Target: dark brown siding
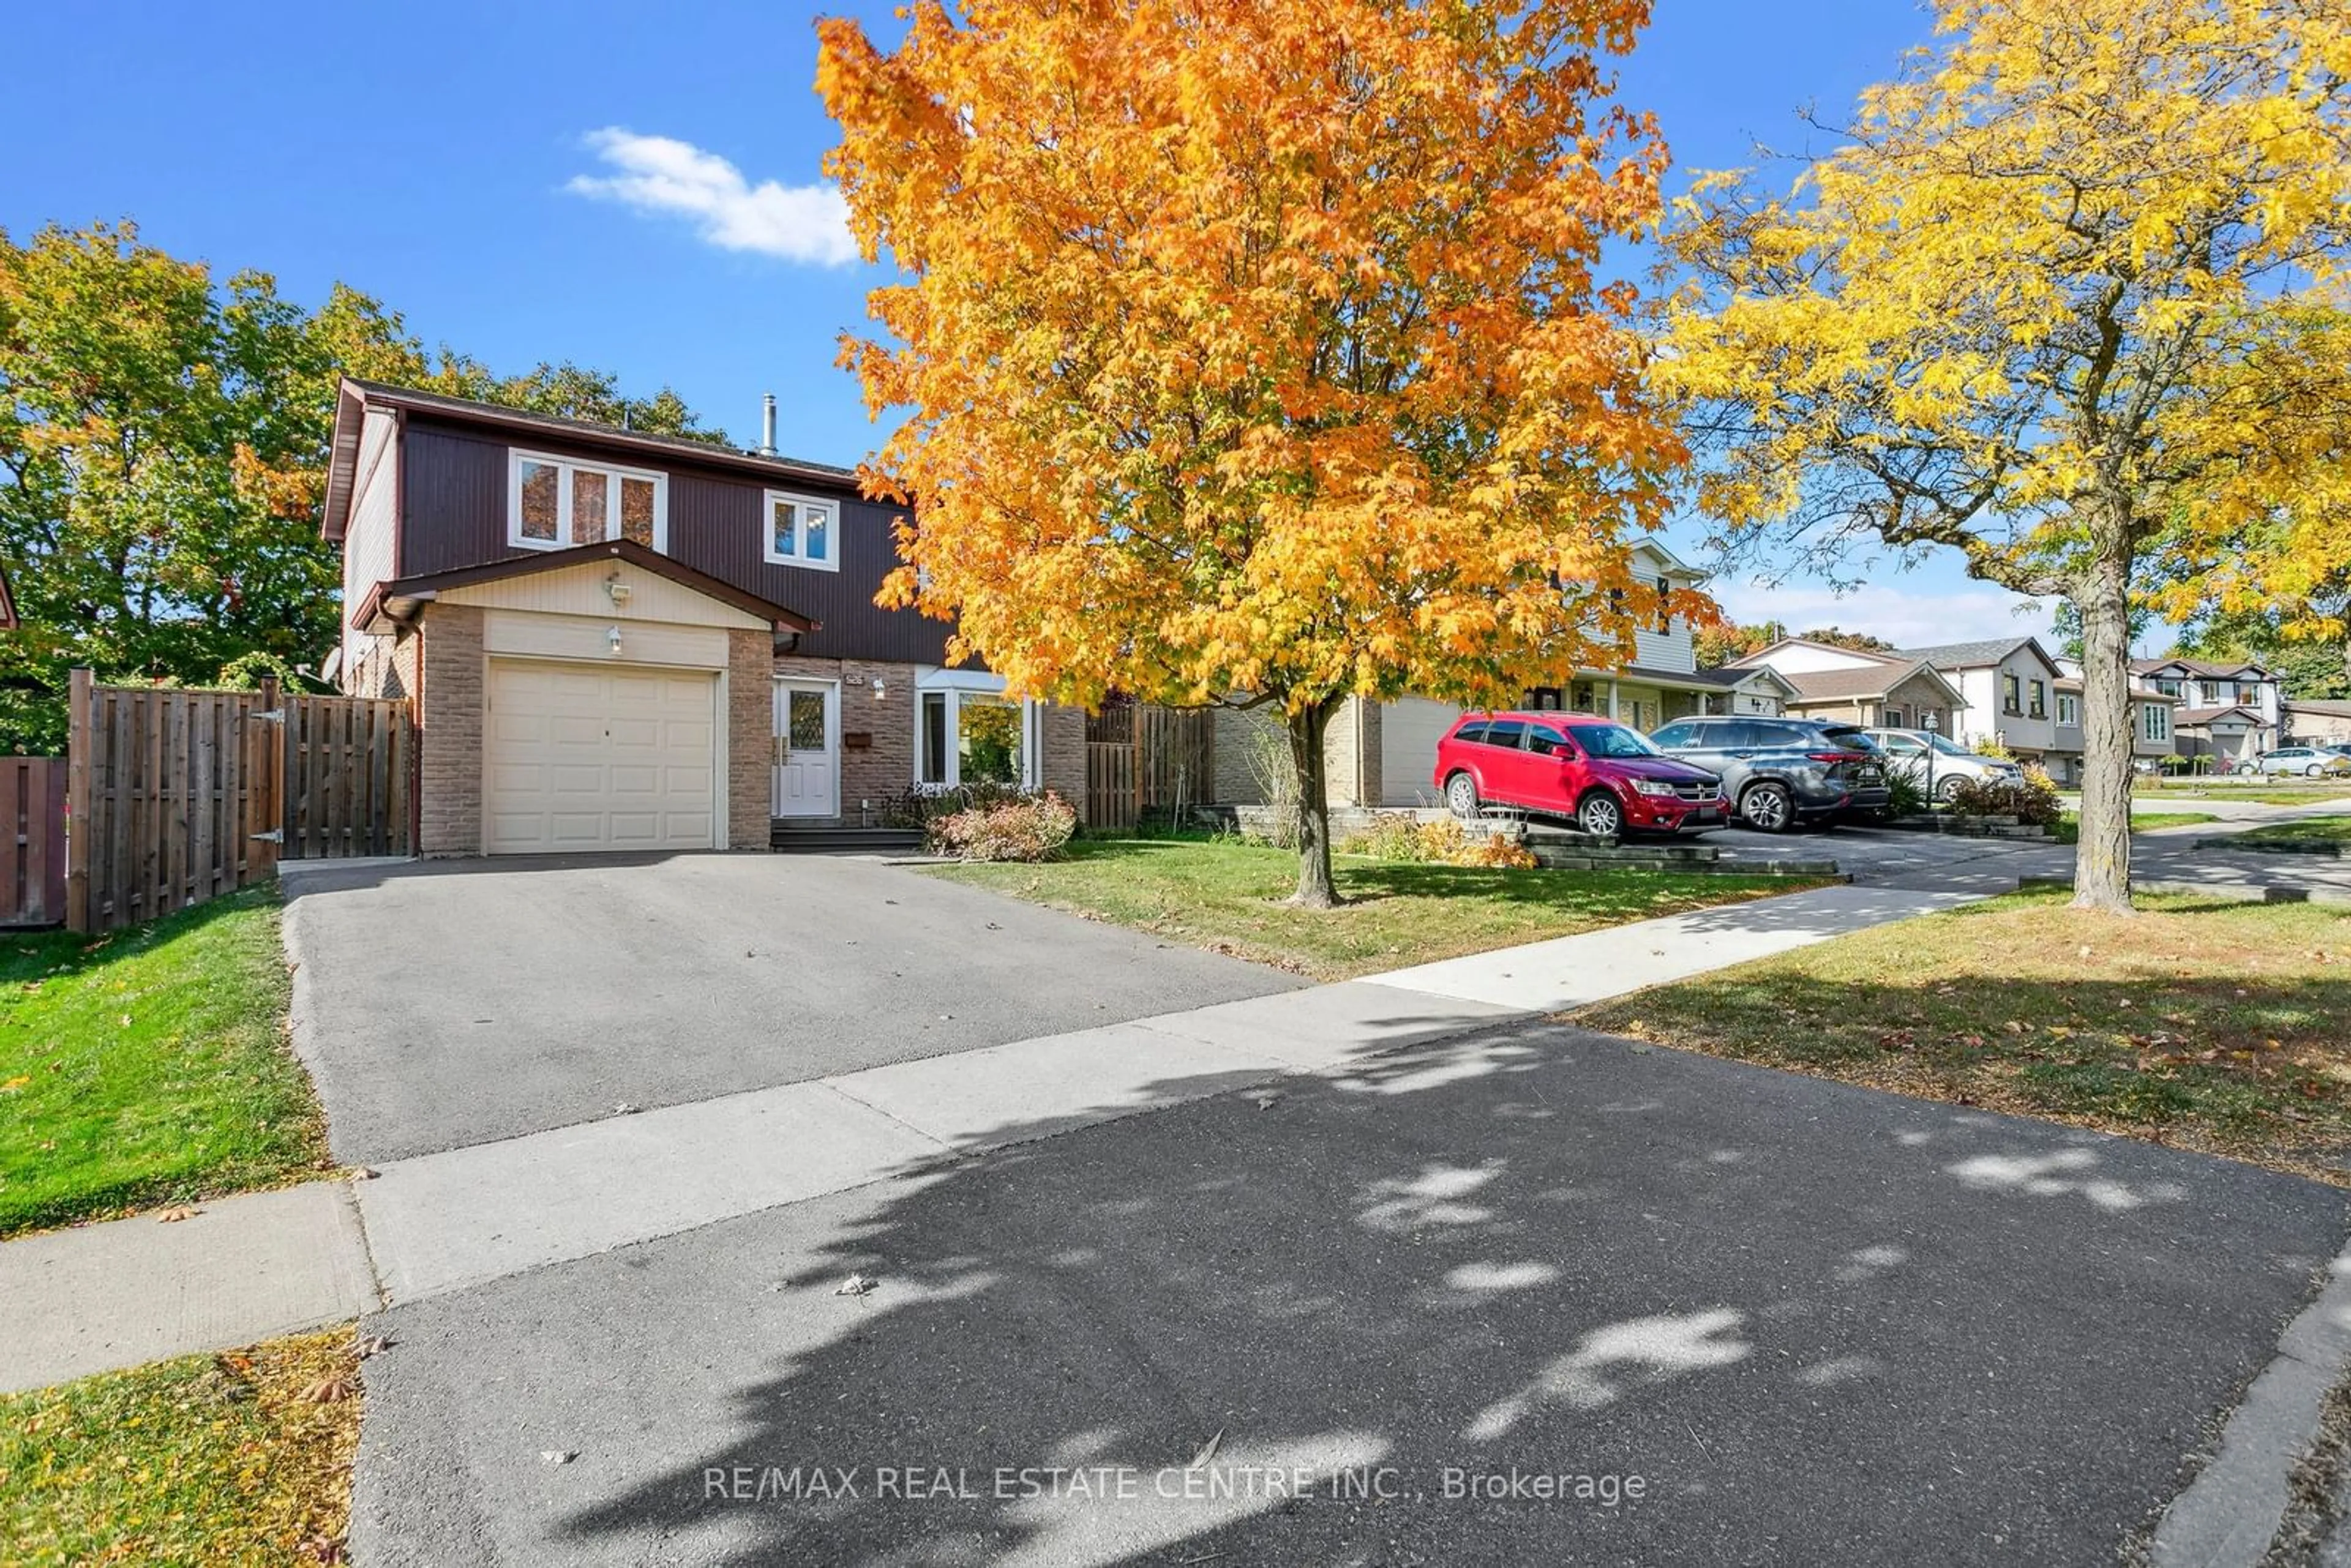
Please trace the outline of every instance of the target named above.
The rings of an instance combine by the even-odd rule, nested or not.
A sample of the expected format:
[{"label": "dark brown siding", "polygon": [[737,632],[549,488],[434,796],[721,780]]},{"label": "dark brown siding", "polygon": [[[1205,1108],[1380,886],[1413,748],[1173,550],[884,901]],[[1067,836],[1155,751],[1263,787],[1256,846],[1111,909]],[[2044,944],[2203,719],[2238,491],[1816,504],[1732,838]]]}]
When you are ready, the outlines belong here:
[{"label": "dark brown siding", "polygon": [[[849,485],[832,488],[779,480],[776,487],[834,497],[841,505],[841,569],[830,572],[768,564],[763,559],[763,485],[754,478],[668,463],[668,552],[681,562],[820,621],[820,630],[802,636],[798,651],[811,656],[942,664],[950,625],[910,612],[883,610],[872,602],[885,576],[897,564],[891,528],[902,508],[865,501]],[[506,537],[508,441],[411,414],[406,426],[402,465],[403,508],[400,570],[403,576],[420,576],[530,553],[508,547]],[[651,466],[642,454],[599,453],[591,444],[547,443],[531,448],[643,469]]]}]

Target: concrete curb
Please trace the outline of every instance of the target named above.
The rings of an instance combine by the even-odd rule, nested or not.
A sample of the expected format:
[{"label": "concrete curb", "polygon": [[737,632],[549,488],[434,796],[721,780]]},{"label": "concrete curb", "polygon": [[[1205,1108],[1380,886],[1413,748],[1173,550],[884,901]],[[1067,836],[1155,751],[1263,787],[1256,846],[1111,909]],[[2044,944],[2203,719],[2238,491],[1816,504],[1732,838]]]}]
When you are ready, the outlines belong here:
[{"label": "concrete curb", "polygon": [[[2306,887],[2280,884],[2234,884],[2168,880],[2143,881],[2133,880],[2133,893],[2210,897],[2225,901],[2253,904],[2285,904],[2306,903],[2332,905],[2351,905],[2351,890],[2321,885]],[[2073,875],[2037,875],[2019,878],[2019,892],[2071,891],[2076,883]]]},{"label": "concrete curb", "polygon": [[2276,1357],[2257,1377],[2228,1421],[2216,1455],[2165,1511],[2154,1532],[2147,1559],[2150,1568],[2250,1568],[2262,1562],[2287,1511],[2293,1471],[2318,1435],[2323,1403],[2351,1364],[2351,1249],[2330,1264],[2330,1276],[2315,1300],[2286,1327]]}]

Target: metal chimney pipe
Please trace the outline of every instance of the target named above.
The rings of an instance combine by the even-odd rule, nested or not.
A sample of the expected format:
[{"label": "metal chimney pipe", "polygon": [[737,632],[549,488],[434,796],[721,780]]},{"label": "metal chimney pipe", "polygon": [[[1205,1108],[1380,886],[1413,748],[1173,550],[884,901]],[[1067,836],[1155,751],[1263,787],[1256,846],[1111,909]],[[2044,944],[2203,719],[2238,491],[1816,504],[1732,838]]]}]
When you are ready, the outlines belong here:
[{"label": "metal chimney pipe", "polygon": [[763,413],[762,434],[759,455],[771,457],[777,455],[777,399],[771,392],[763,395]]}]

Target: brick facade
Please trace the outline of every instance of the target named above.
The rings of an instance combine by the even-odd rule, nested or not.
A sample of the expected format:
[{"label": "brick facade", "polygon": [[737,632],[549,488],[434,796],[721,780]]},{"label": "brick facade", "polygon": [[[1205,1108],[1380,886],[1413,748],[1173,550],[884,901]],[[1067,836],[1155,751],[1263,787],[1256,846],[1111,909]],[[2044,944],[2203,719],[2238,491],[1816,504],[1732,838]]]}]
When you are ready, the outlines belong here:
[{"label": "brick facade", "polygon": [[[1288,768],[1288,743],[1281,710],[1271,704],[1247,709],[1221,707],[1215,710],[1213,734],[1214,801],[1225,804],[1264,804],[1267,793],[1260,771],[1270,765]],[[1378,704],[1358,697],[1347,698],[1326,728],[1323,771],[1328,806],[1379,806],[1384,797],[1382,712]]]},{"label": "brick facade", "polygon": [[421,659],[415,711],[419,743],[419,793],[418,852],[426,856],[472,855],[481,852],[485,663],[483,613],[479,608],[436,603],[427,608],[422,620]]},{"label": "brick facade", "polygon": [[1041,718],[1043,756],[1040,778],[1045,788],[1058,793],[1077,810],[1081,825],[1085,818],[1087,798],[1086,714],[1083,709],[1054,704],[1045,706]]},{"label": "brick facade", "polygon": [[728,632],[727,717],[727,849],[761,851],[768,847],[773,799],[772,740],[773,737],[772,634],[765,630],[735,629]]}]

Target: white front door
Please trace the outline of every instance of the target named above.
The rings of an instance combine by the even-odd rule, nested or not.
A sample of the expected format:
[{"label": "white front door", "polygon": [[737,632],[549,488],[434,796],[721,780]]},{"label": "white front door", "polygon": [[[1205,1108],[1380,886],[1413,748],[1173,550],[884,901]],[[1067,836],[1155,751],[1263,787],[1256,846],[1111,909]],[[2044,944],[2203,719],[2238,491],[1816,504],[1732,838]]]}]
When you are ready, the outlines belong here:
[{"label": "white front door", "polygon": [[778,817],[831,817],[838,814],[838,687],[831,683],[778,680],[775,686],[773,814]]}]

